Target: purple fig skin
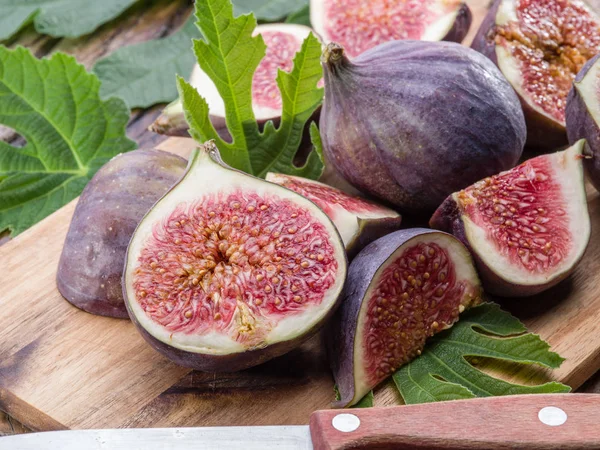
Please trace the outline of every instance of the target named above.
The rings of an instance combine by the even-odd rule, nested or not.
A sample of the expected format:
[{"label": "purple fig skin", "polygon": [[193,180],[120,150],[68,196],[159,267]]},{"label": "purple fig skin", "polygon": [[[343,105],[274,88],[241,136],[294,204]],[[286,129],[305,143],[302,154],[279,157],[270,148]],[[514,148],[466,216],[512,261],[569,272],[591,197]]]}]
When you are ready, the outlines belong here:
[{"label": "purple fig skin", "polygon": [[600,191],[600,128],[598,124],[594,119],[588,109],[582,96],[575,85],[581,82],[600,57],[600,54],[589,60],[575,78],[574,84],[569,93],[566,106],[566,116],[567,132],[569,143],[572,145],[580,139],[586,139],[592,157],[584,159],[583,164],[590,181],[595,188]]},{"label": "purple fig skin", "polygon": [[117,318],[128,318],[122,294],[121,279],[127,246],[136,226],[150,207],[183,175],[186,165],[185,159],[169,153],[157,150],[137,150],[117,156],[104,165],[86,186],[78,202],[65,242],[59,263],[57,275],[57,287],[64,298],[77,307],[89,313]]},{"label": "purple fig skin", "polygon": [[[337,408],[347,407],[355,396],[354,365],[354,351],[359,315],[365,296],[376,273],[398,248],[414,237],[429,234],[439,234],[439,231],[423,228],[414,228],[395,231],[369,244],[357,255],[349,266],[347,280],[344,288],[342,305],[327,330],[326,335],[327,350],[331,367],[341,398],[331,406]],[[481,298],[473,299],[474,304],[480,302]],[[480,280],[475,280],[478,285]]]},{"label": "purple fig skin", "polygon": [[397,207],[401,212],[430,213],[451,193],[463,188],[486,176],[514,167],[520,158],[526,138],[525,122],[516,94],[497,68],[488,58],[459,44],[447,42],[392,41],[369,50],[350,62],[339,45],[331,43],[323,54],[325,81],[325,99],[321,114],[320,127],[324,153],[343,177],[358,189]]},{"label": "purple fig skin", "polygon": [[461,43],[464,39],[468,33],[472,22],[472,14],[469,8],[466,3],[462,3],[460,8],[458,12],[454,23],[452,27],[444,37],[442,40],[445,41]]},{"label": "purple fig skin", "polygon": [[[568,144],[565,125],[539,112],[532,107],[527,100],[517,93],[524,114],[527,130],[527,137],[526,146],[530,149],[538,151],[548,151],[560,149]],[[503,0],[495,0],[483,21],[470,47],[486,56],[498,67],[498,61],[496,50],[495,38],[496,16],[500,5]]]}]

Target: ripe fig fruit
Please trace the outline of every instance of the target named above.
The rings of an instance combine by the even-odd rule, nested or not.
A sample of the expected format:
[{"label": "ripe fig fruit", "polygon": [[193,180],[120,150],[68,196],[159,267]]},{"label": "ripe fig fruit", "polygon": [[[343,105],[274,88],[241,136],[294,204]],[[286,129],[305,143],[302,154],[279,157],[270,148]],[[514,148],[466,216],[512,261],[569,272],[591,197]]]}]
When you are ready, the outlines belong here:
[{"label": "ripe fig fruit", "polygon": [[61,294],[72,304],[90,313],[119,318],[129,318],[123,299],[121,281],[127,246],[138,223],[151,206],[183,175],[186,165],[185,159],[169,153],[157,150],[137,150],[116,156],[99,169],[80,195],[66,238],[57,271],[57,286]]},{"label": "ripe fig fruit", "polygon": [[598,81],[600,76],[600,55],[596,55],[585,64],[582,70],[578,73],[567,99],[567,105],[565,110],[568,141],[573,144],[582,138],[586,140],[593,157],[584,159],[583,164],[591,182],[598,191],[600,189],[600,85]]},{"label": "ripe fig fruit", "polygon": [[333,222],[341,236],[349,258],[353,258],[362,248],[374,240],[400,228],[401,222],[401,216],[393,210],[357,196],[352,196],[331,186],[305,178],[270,172],[266,175],[266,180],[280,185],[299,193],[313,202],[323,210]]},{"label": "ripe fig fruit", "polygon": [[600,20],[597,14],[582,1],[576,0],[496,0],[482,24],[472,44],[473,48],[483,53],[496,63],[519,96],[525,115],[527,126],[527,146],[540,150],[554,150],[568,144],[565,129],[565,109],[568,92],[576,75],[588,59],[600,51]]},{"label": "ripe fig fruit", "polygon": [[465,187],[481,178],[483,173],[487,176],[515,166],[523,150],[526,134],[524,119],[516,94],[493,63],[482,55],[459,44],[447,42],[392,41],[371,49],[351,61],[345,55],[342,47],[334,43],[327,45],[322,57],[325,76],[325,98],[320,119],[320,129],[325,155],[338,172],[359,190],[397,206],[403,212],[431,212],[451,193]]},{"label": "ripe fig fruit", "polygon": [[466,4],[460,0],[431,0],[427,1],[417,0],[402,1],[392,0],[310,0],[310,17],[312,26],[325,42],[335,41],[344,47],[348,56],[352,58],[380,44],[394,40],[405,40],[446,41],[461,42],[468,32],[472,18],[471,12]]},{"label": "ripe fig fruit", "polygon": [[447,233],[426,229],[416,228],[396,231],[371,243],[358,254],[349,267],[343,302],[327,334],[328,354],[341,399],[333,407],[344,407],[354,405],[369,391],[399,368],[420,354],[428,337],[453,325],[464,310],[481,302],[482,290],[469,252],[457,239]]},{"label": "ripe fig fruit", "polygon": [[[282,108],[282,100],[276,81],[278,70],[281,69],[289,72],[293,66],[293,58],[300,49],[304,40],[312,31],[309,27],[292,24],[281,24],[264,24],[256,27],[254,35],[260,34],[263,38],[267,47],[266,55],[258,66],[253,78],[252,92],[253,108],[256,119],[261,129],[267,121],[272,120],[276,126],[280,120]],[[226,125],[225,106],[220,94],[210,77],[196,64],[188,81],[208,103],[211,121],[215,129],[224,140],[232,140]],[[174,136],[189,136],[187,132],[188,127],[184,114],[181,100],[177,99],[166,107],[161,114],[149,128],[156,133]]]},{"label": "ripe fig fruit", "polygon": [[185,175],[142,219],[130,241],[123,278],[124,296],[130,317],[146,340],[157,350],[178,364],[204,371],[235,371],[256,365],[287,352],[314,334],[336,309],[346,276],[347,262],[343,243],[333,223],[315,204],[293,191],[233,169],[223,163],[213,142],[207,142],[192,154]]},{"label": "ripe fig fruit", "polygon": [[580,140],[567,150],[533,158],[510,170],[484,179],[467,188],[448,197],[431,218],[430,225],[434,228],[450,232],[459,238],[471,250],[486,291],[499,296],[526,296],[538,293],[555,285],[569,275],[583,256],[590,237],[590,223],[585,190],[582,160],[586,145],[585,140]]}]

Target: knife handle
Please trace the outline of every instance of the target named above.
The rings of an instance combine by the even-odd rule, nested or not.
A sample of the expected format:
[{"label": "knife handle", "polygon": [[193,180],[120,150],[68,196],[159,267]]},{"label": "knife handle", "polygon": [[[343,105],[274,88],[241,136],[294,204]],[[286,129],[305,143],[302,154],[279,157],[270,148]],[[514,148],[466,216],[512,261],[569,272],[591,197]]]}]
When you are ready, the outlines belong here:
[{"label": "knife handle", "polygon": [[436,449],[541,450],[600,449],[600,394],[556,394],[542,395],[536,394],[472,399],[392,407],[316,411],[310,417],[310,429],[314,450],[371,449]]}]

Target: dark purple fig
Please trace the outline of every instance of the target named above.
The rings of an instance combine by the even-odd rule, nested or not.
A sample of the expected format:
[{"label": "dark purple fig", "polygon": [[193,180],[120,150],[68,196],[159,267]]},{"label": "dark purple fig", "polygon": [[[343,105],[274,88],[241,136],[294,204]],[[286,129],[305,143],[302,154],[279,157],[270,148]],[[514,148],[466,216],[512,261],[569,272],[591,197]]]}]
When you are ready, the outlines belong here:
[{"label": "dark purple fig", "polygon": [[447,42],[393,41],[369,50],[352,61],[345,56],[343,48],[334,43],[328,45],[322,56],[325,76],[325,101],[321,112],[320,127],[324,151],[328,159],[343,176],[358,189],[395,205],[404,212],[431,212],[451,193],[467,186],[480,178],[513,167],[521,155],[526,135],[523,115],[516,95],[494,64],[477,52],[458,44]]},{"label": "dark purple fig", "polygon": [[351,196],[340,190],[322,183],[304,178],[275,173],[268,173],[265,179],[292,190],[302,195],[312,201],[324,211],[334,223],[340,234],[350,258],[354,257],[362,248],[374,240],[400,228],[401,216],[396,212],[388,208],[356,196]]},{"label": "dark purple fig", "polygon": [[[272,120],[277,127],[281,118],[282,106],[282,101],[276,79],[279,68],[288,72],[293,68],[293,58],[300,49],[304,40],[312,31],[309,27],[292,24],[264,24],[256,27],[254,35],[261,34],[268,48],[265,56],[259,65],[253,77],[252,96],[254,114],[261,130],[267,121]],[[215,129],[223,139],[230,141],[231,137],[226,125],[225,106],[220,94],[210,77],[196,64],[188,81],[208,103],[211,121]],[[156,133],[174,136],[189,136],[187,123],[185,119],[181,101],[178,99],[167,106],[162,113],[149,128]]]},{"label": "dark purple fig", "polygon": [[123,298],[121,280],[127,246],[138,223],[151,206],[183,175],[186,165],[185,159],[169,153],[157,150],[138,150],[119,155],[104,165],[86,186],[79,200],[66,237],[57,272],[57,286],[62,295],[74,305],[90,313],[119,318],[128,318]]},{"label": "dark purple fig", "polygon": [[416,228],[397,231],[372,242],[359,253],[350,265],[342,304],[327,334],[328,352],[340,398],[335,407],[351,406],[400,367],[420,354],[428,337],[453,325],[464,310],[481,302],[482,290],[469,252],[457,239],[447,233],[426,229]]},{"label": "dark purple fig", "polygon": [[590,223],[585,190],[582,160],[586,145],[584,140],[580,140],[567,150],[533,158],[510,170],[482,180],[467,188],[448,197],[435,213],[430,222],[431,227],[453,233],[471,249],[486,292],[500,296],[527,296],[536,294],[555,285],[569,275],[583,256],[590,237]]},{"label": "dark purple fig", "polygon": [[586,61],[600,51],[600,20],[597,14],[582,1],[576,0],[496,0],[483,22],[472,44],[473,48],[489,57],[500,69],[517,93],[524,111],[527,127],[527,146],[539,150],[554,150],[568,144],[565,130],[565,107],[568,93],[575,77]]},{"label": "dark purple fig", "polygon": [[580,139],[586,139],[593,157],[584,159],[583,163],[590,180],[596,189],[600,191],[600,86],[599,82],[600,76],[600,54],[588,61],[577,76],[567,99],[566,116],[567,135],[570,143],[574,144]]},{"label": "dark purple fig", "polygon": [[325,42],[335,41],[344,47],[348,56],[352,58],[380,44],[393,40],[403,40],[448,41],[461,42],[468,32],[472,17],[468,6],[461,0],[436,0],[425,2],[421,0],[397,1],[350,0],[341,2],[337,0],[311,0],[310,5],[311,25]]},{"label": "dark purple fig", "polygon": [[146,340],[157,350],[178,364],[204,371],[234,371],[250,367],[287,352],[313,335],[333,313],[338,304],[346,276],[347,265],[344,245],[334,225],[324,212],[313,203],[295,192],[230,168],[223,163],[213,142],[207,142],[192,154],[185,175],[142,219],[129,244],[123,281],[125,302],[132,320]]}]

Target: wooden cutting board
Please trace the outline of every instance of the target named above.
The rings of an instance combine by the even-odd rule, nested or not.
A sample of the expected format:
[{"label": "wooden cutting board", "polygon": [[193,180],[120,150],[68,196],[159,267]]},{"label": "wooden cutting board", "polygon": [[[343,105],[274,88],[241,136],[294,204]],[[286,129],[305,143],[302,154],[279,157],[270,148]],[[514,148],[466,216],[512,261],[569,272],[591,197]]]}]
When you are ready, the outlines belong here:
[{"label": "wooden cutting board", "polygon": [[[55,286],[56,269],[62,246],[75,205],[74,201],[0,248],[1,273],[0,280],[0,408],[33,430],[52,430],[68,428],[89,428],[285,424],[306,424],[311,411],[328,407],[333,398],[333,383],[318,336],[285,356],[244,372],[229,374],[206,374],[176,366],[150,348],[137,333],[130,321],[98,317],[78,310],[61,297]],[[589,202],[593,225],[591,243],[584,259],[572,277],[539,297],[504,303],[507,307],[525,321],[529,328],[547,340],[553,349],[568,359],[560,369],[552,372],[514,365],[502,365],[504,378],[526,384],[554,379],[578,387],[600,367],[600,342],[598,335],[600,316],[600,197],[590,188]],[[388,384],[376,390],[376,405],[399,404],[401,396]],[[165,142],[161,148],[186,156],[194,145],[192,139],[174,138]],[[485,370],[499,370],[496,363]]]}]

